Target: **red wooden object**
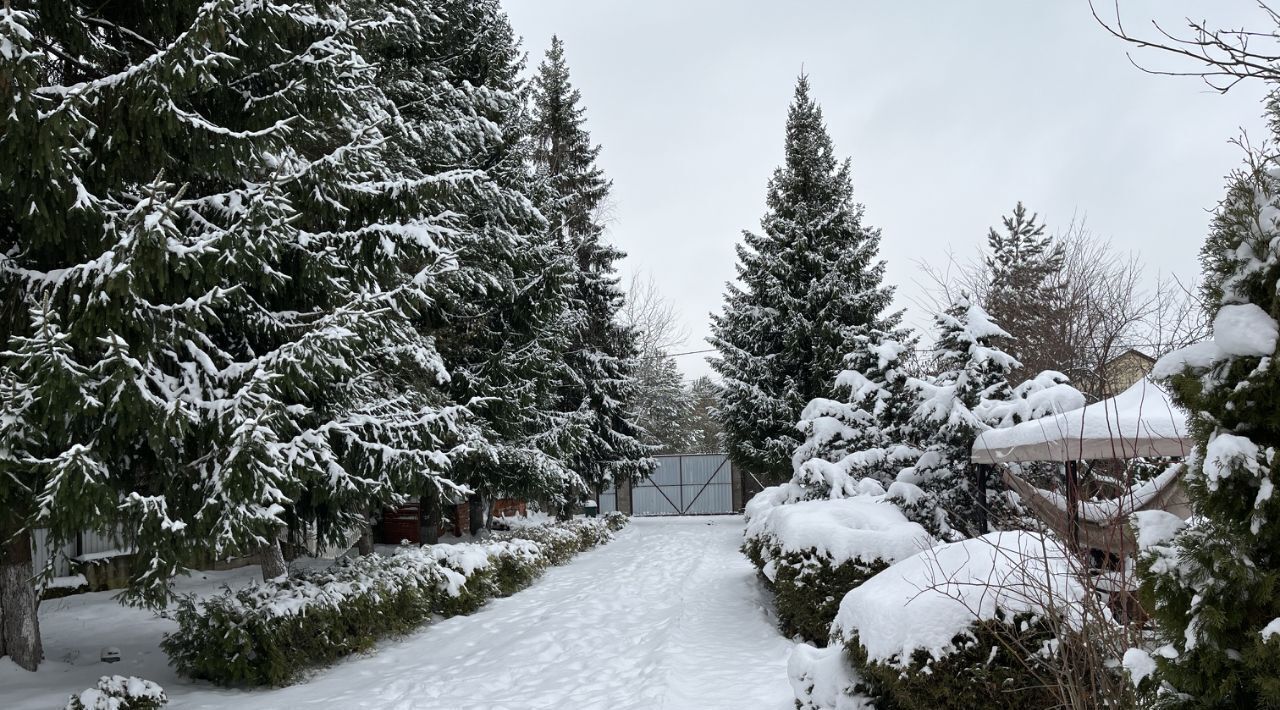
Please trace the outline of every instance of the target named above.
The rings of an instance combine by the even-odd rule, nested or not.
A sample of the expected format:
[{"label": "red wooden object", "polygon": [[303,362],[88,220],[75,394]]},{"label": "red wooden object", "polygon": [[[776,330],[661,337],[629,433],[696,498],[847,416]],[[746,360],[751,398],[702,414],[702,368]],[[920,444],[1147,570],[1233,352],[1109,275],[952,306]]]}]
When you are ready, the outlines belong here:
[{"label": "red wooden object", "polygon": [[391,509],[387,509],[384,513],[381,524],[383,542],[389,544],[398,544],[405,539],[414,544],[421,544],[420,507],[416,503]]}]

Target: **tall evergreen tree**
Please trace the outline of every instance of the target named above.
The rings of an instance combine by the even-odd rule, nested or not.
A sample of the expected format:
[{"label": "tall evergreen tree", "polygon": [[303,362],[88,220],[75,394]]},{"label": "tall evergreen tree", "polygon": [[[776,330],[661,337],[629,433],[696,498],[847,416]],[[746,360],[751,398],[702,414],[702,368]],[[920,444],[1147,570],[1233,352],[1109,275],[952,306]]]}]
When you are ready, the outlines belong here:
[{"label": "tall evergreen tree", "polygon": [[455,477],[483,495],[509,494],[551,498],[583,485],[565,459],[572,439],[571,419],[556,406],[557,387],[568,376],[564,357],[570,346],[566,314],[571,303],[574,266],[567,252],[546,231],[546,222],[533,204],[537,185],[531,173],[531,123],[526,104],[527,83],[519,77],[524,65],[517,38],[497,0],[400,0],[404,20],[395,33],[385,34],[377,53],[383,70],[379,80],[410,125],[404,158],[416,171],[431,175],[462,171],[482,174],[465,193],[445,192],[436,210],[464,215],[467,221],[444,238],[458,256],[456,269],[444,277],[437,310],[418,321],[423,331],[434,336],[451,371],[450,390],[457,401],[470,403],[483,430],[484,442],[455,464]]},{"label": "tall evergreen tree", "polygon": [[689,385],[688,392],[690,407],[682,427],[689,435],[687,450],[681,453],[723,453],[724,449],[723,434],[716,411],[721,388],[708,375],[695,378]]},{"label": "tall evergreen tree", "polygon": [[1010,336],[1003,345],[1023,364],[1012,376],[1015,382],[1020,382],[1039,372],[1063,366],[1061,340],[1067,320],[1054,278],[1062,268],[1064,260],[1063,247],[1044,234],[1044,224],[1037,222],[1037,214],[1029,214],[1022,203],[1018,201],[1011,215],[1002,218],[1003,230],[989,229],[986,262],[990,287],[986,297],[985,308]]},{"label": "tall evergreen tree", "polygon": [[689,391],[685,387],[681,373],[674,359],[664,351],[641,351],[634,373],[636,382],[635,389],[634,409],[636,421],[643,432],[642,441],[652,447],[656,453],[668,454],[688,451],[696,434],[688,427],[688,418],[694,406]]},{"label": "tall evergreen tree", "polygon": [[880,231],[863,225],[863,206],[854,202],[849,161],[838,161],[818,104],[811,98],[808,78],[799,78],[786,123],[785,163],[776,169],[768,187],[766,213],[760,234],[744,232],[744,244],[738,246],[738,283],[728,285],[723,312],[713,316],[711,341],[720,354],[711,364],[722,377],[724,389],[719,409],[730,455],[738,465],[776,480],[785,480],[791,473],[791,457],[802,439],[795,426],[806,403],[817,397],[832,398],[834,377],[840,370],[852,337],[865,327],[891,329],[898,316],[883,314],[892,299],[892,289],[883,284],[884,263],[878,259]]},{"label": "tall evergreen tree", "polygon": [[635,357],[634,333],[616,319],[624,300],[614,264],[626,255],[605,241],[601,215],[611,185],[596,162],[601,147],[593,144],[585,127],[585,114],[579,91],[572,86],[562,41],[555,36],[533,82],[533,156],[544,190],[541,207],[549,222],[549,231],[572,256],[574,269],[570,348],[565,359],[571,372],[561,391],[564,411],[574,416],[578,440],[569,461],[592,491],[598,491],[612,483],[635,480],[651,471],[654,465],[633,414]]},{"label": "tall evergreen tree", "polygon": [[[153,605],[169,597],[169,581],[196,557],[241,555],[274,545],[280,533],[308,526],[328,543],[362,522],[368,510],[412,487],[448,487],[452,458],[474,440],[464,407],[454,406],[441,386],[450,379],[433,343],[409,322],[434,307],[434,286],[455,258],[436,236],[458,230],[457,216],[432,210],[438,195],[473,184],[474,173],[407,174],[392,162],[396,138],[408,128],[380,89],[360,47],[398,22],[369,4],[182,2],[130,5],[43,0],[9,3],[0,14],[0,76],[5,128],[0,134],[0,205],[5,303],[4,421],[21,422],[0,459],[0,529],[11,549],[29,545],[31,527],[47,527],[55,547],[81,527],[115,531],[138,552],[128,598]],[[24,561],[7,554],[0,563],[0,598],[10,599]],[[29,661],[33,638],[4,639],[9,653]],[[60,392],[63,401],[38,403],[36,393]],[[28,612],[5,604],[4,617]]]},{"label": "tall evergreen tree", "polygon": [[1226,198],[1216,213],[1205,252],[1207,291],[1218,299],[1209,305],[1216,313],[1211,340],[1167,355],[1156,364],[1154,376],[1170,378],[1176,401],[1190,413],[1190,428],[1197,445],[1181,476],[1193,510],[1192,523],[1171,539],[1146,538],[1151,547],[1140,563],[1142,596],[1168,646],[1156,656],[1158,678],[1168,685],[1161,698],[1168,706],[1192,708],[1280,708],[1280,594],[1280,498],[1272,494],[1280,480],[1280,372],[1277,368],[1277,322],[1280,312],[1280,167],[1270,154],[1230,180]]}]

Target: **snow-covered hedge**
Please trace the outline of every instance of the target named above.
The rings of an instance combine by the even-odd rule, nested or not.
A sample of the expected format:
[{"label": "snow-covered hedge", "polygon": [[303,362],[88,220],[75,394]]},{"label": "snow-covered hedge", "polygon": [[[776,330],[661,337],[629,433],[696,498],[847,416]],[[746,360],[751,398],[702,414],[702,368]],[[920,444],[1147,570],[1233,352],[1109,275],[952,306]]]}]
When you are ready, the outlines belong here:
[{"label": "snow-covered hedge", "polygon": [[167,704],[168,700],[162,688],[154,682],[131,676],[102,676],[94,687],[72,696],[63,710],[155,710]]},{"label": "snow-covered hedge", "polygon": [[[1027,708],[1052,706],[1058,701],[1045,686],[1043,675],[1033,671],[1038,655],[1058,653],[1060,634],[1080,623],[1075,617],[1087,592],[1075,577],[1065,552],[1056,542],[1035,533],[1001,532],[935,547],[899,562],[843,597],[831,634],[842,642],[853,673],[861,682],[857,689],[893,708],[931,710],[942,707]],[[817,690],[839,683],[839,679],[823,678],[823,659],[830,665],[830,657],[814,658],[810,666],[792,667],[792,678],[805,677]]]},{"label": "snow-covered hedge", "polygon": [[749,506],[744,551],[771,585],[782,631],[788,635],[799,635],[822,646],[827,641],[831,624],[845,594],[894,562],[933,545],[933,539],[919,524],[909,521],[876,481],[866,479],[853,489],[862,493],[853,497],[804,501],[772,506],[779,498],[779,492],[770,488]]},{"label": "snow-covered hedge", "polygon": [[393,554],[340,559],[328,568],[301,571],[286,578],[198,600],[190,597],[180,601],[176,616],[180,629],[164,638],[163,647],[180,673],[224,685],[278,685],[290,682],[306,669],[328,663],[373,646],[380,638],[413,630],[435,615],[448,616],[471,613],[493,597],[510,595],[531,584],[547,566],[565,562],[574,554],[611,539],[612,532],[626,523],[625,515],[596,520],[578,520],[513,530],[487,542],[400,548]]}]

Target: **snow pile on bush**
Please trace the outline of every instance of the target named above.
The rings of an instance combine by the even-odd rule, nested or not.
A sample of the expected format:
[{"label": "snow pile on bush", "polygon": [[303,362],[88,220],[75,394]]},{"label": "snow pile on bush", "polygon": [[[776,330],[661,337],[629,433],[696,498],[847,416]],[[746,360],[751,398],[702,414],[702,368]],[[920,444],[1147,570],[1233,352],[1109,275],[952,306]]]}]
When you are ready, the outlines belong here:
[{"label": "snow pile on bush", "polygon": [[776,491],[762,492],[763,499],[751,502],[743,549],[771,585],[781,626],[788,635],[797,634],[823,645],[843,595],[889,565],[931,546],[935,541],[919,524],[909,521],[875,481],[866,479],[853,489],[866,491],[861,495],[845,498],[803,501],[773,506]]},{"label": "snow pile on bush", "polygon": [[844,645],[855,674],[863,681],[860,690],[900,708],[973,707],[1046,707],[1053,704],[1040,678],[1031,672],[1032,658],[1012,657],[1010,648],[1053,653],[1061,630],[1075,628],[1087,592],[1074,576],[1066,552],[1052,539],[1028,532],[999,532],[932,548],[891,566],[845,596],[831,631]]},{"label": "snow pile on bush", "polygon": [[796,699],[796,710],[873,710],[875,706],[873,700],[858,691],[859,681],[847,662],[844,649],[837,644],[823,649],[799,643],[794,649],[788,661],[789,680]]},{"label": "snow pile on bush", "polygon": [[277,685],[287,683],[307,668],[325,664],[373,646],[382,637],[412,630],[435,615],[448,616],[471,613],[493,597],[510,595],[530,584],[550,564],[560,564],[579,552],[611,539],[612,530],[626,523],[626,516],[596,520],[578,520],[512,531],[491,542],[399,548],[394,554],[340,559],[328,568],[303,571],[289,577],[199,600],[190,597],[180,601],[177,612],[178,631],[165,637],[163,647],[180,673],[224,685]]},{"label": "snow pile on bush", "polygon": [[168,700],[162,688],[154,682],[131,676],[101,676],[96,686],[71,697],[63,710],[154,710],[167,704]]}]

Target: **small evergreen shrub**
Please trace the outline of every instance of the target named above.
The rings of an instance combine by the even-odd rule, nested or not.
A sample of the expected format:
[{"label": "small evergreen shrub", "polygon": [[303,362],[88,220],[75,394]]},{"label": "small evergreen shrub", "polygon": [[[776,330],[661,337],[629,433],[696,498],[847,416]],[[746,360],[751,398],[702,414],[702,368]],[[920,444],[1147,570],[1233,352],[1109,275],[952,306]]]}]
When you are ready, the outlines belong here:
[{"label": "small evergreen shrub", "polygon": [[493,597],[510,595],[528,586],[551,564],[566,562],[574,554],[611,538],[609,520],[582,520],[520,529],[495,536],[492,542],[400,548],[391,556],[374,555],[341,559],[329,568],[303,571],[286,578],[198,600],[190,596],[179,602],[176,616],[179,628],[161,643],[174,666],[184,675],[230,686],[283,685],[296,679],[301,672],[373,647],[382,637],[409,632],[438,615],[446,617],[474,612]]},{"label": "small evergreen shrub", "polygon": [[979,708],[990,710],[1023,710],[1058,706],[1058,698],[1045,683],[1045,678],[1031,669],[1035,659],[1013,658],[1010,649],[1042,649],[1056,647],[1056,637],[1050,624],[1027,613],[1010,617],[998,610],[996,618],[973,623],[968,632],[954,636],[952,650],[935,658],[928,650],[916,649],[904,664],[897,658],[880,661],[871,660],[855,634],[845,644],[847,654],[861,682],[856,691],[881,700],[885,706],[899,710],[933,710]]},{"label": "small evergreen shrub", "polygon": [[500,541],[529,540],[539,545],[549,564],[556,565],[565,563],[576,554],[611,540],[613,532],[626,525],[629,519],[624,515],[611,513],[600,519],[581,518],[549,524],[514,528],[509,531],[495,533],[493,539]]},{"label": "small evergreen shrub", "polygon": [[437,599],[460,587],[454,572],[443,570],[427,548],[403,548],[394,555],[340,559],[327,569],[305,571],[291,577],[220,594],[201,600],[189,596],[179,602],[177,613],[178,631],[165,637],[162,646],[180,673],[224,685],[281,685],[289,682],[307,668],[327,664],[372,646],[379,637],[406,632],[430,619],[439,604]]},{"label": "small evergreen shrub", "polygon": [[881,493],[825,500],[800,501],[769,506],[761,504],[752,505],[742,550],[772,590],[780,629],[786,636],[800,636],[818,646],[826,646],[832,624],[845,595],[894,562],[934,543],[923,527],[908,520],[894,502]]},{"label": "small evergreen shrub", "polygon": [[168,700],[162,688],[154,682],[131,676],[102,676],[94,687],[72,696],[63,710],[155,710],[167,704]]},{"label": "small evergreen shrub", "polygon": [[547,568],[548,564],[540,546],[529,540],[512,540],[492,543],[488,546],[493,567],[493,581],[496,587],[496,595],[502,597],[509,596],[531,585]]},{"label": "small evergreen shrub", "polygon": [[811,551],[806,553],[785,553],[776,548],[772,553],[774,578],[771,583],[781,632],[788,636],[799,635],[820,647],[826,645],[830,628],[845,594],[890,565],[886,562],[878,559],[868,564],[856,559],[833,565],[830,560]]}]

